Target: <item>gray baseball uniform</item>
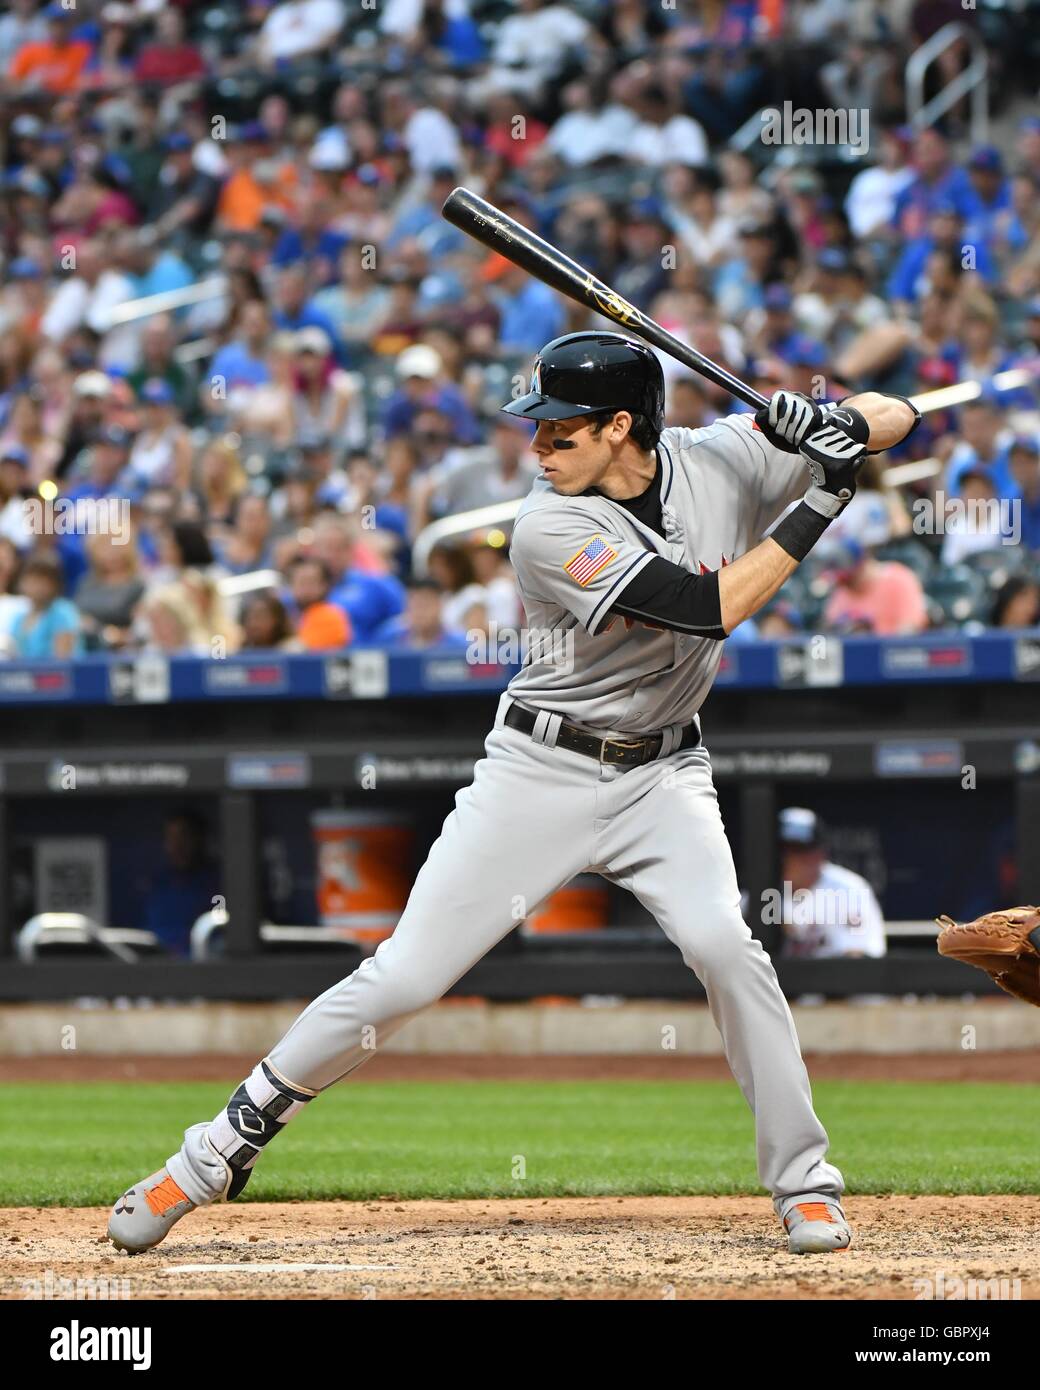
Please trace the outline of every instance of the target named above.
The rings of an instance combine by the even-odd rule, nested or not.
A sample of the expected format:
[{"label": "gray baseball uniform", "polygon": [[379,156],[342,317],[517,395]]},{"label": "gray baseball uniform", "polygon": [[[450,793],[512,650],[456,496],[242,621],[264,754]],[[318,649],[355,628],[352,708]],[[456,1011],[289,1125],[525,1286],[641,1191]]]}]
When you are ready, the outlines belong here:
[{"label": "gray baseball uniform", "polygon": [[[395,933],[348,978],[331,988],[301,1014],[265,1060],[299,1093],[319,1092],[357,1068],[404,1021],[436,1000],[541,901],[581,871],[595,871],[635,893],[704,984],[731,1068],[755,1115],[759,1174],[782,1219],[797,1200],[843,1192],[841,1173],[826,1161],[827,1136],[815,1115],[794,1026],[769,959],[742,919],[736,877],[704,746],[679,747],[680,727],[694,718],[718,670],[722,643],[685,632],[649,630],[608,611],[631,579],[658,554],[692,571],[715,569],[747,551],[808,482],[804,461],[770,446],[744,415],[695,431],[666,429],[659,447],[663,538],[618,504],[596,494],[564,498],[539,481],[520,510],[511,552],[532,629],[570,638],[562,657],[555,643],[534,641],[527,662],[505,692],[471,785],[462,790],[416,882]],[[603,733],[665,732],[658,759],[626,770],[556,745],[563,718]],[[504,723],[513,701],[539,714],[530,736]],[[240,1142],[219,1119],[207,1134],[218,1151]]]}]

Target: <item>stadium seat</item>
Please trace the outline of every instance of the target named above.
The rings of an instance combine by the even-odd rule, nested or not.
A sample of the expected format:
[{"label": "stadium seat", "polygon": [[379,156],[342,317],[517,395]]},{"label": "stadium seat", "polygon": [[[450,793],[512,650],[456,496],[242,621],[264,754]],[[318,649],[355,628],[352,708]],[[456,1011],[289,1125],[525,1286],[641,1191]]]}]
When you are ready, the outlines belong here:
[{"label": "stadium seat", "polygon": [[960,626],[969,622],[984,622],[988,615],[991,601],[987,582],[981,575],[964,565],[956,565],[937,571],[925,584],[930,620],[933,626]]},{"label": "stadium seat", "polygon": [[1010,577],[1021,574],[1026,571],[1029,563],[1029,554],[1021,546],[1006,546],[978,552],[965,558],[963,562],[965,566],[981,576],[992,590],[1000,590]]},{"label": "stadium seat", "polygon": [[936,572],[937,564],[935,558],[922,542],[912,537],[905,537],[887,543],[877,548],[875,553],[878,560],[899,562],[911,569],[926,586],[930,578]]}]

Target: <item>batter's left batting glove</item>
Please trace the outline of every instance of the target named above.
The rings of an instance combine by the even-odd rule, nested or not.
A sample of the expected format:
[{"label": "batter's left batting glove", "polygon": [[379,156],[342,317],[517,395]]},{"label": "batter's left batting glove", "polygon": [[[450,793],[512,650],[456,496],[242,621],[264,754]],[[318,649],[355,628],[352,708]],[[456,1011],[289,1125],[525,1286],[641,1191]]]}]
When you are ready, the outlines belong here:
[{"label": "batter's left batting glove", "polygon": [[822,423],[822,411],[818,403],[803,393],[781,390],[772,396],[767,406],[762,407],[755,415],[755,423],[772,445],[790,453],[797,453],[806,437]]},{"label": "batter's left batting glove", "polygon": [[813,484],[805,499],[814,510],[831,517],[836,516],[852,498],[856,490],[856,477],[868,454],[869,426],[860,412],[851,407],[831,406],[823,414],[823,423],[805,439],[799,451],[808,465]]}]

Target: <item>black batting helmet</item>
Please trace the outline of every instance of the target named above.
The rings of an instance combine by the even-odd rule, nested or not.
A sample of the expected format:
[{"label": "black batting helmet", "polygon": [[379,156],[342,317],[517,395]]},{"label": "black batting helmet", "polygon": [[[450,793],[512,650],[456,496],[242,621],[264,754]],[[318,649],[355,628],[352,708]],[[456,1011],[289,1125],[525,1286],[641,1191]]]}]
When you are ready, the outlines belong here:
[{"label": "black batting helmet", "polygon": [[582,332],[561,336],[544,345],[535,360],[529,393],[501,407],[507,413],[533,419],[559,419],[611,410],[624,410],[647,419],[658,434],[664,426],[664,379],[659,359],[646,345],[611,332]]}]

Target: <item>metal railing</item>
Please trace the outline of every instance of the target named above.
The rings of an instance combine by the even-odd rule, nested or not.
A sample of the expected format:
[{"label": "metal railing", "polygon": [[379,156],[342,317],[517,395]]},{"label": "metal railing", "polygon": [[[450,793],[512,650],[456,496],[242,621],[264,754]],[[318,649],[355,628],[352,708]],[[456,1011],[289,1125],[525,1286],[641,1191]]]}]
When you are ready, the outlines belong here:
[{"label": "metal railing", "polygon": [[[966,96],[970,94],[970,130],[972,142],[978,144],[986,142],[988,125],[989,62],[984,40],[971,26],[952,20],[939,29],[907,59],[905,74],[906,98],[909,121],[915,132],[932,126]],[[968,65],[926,102],[925,85],[929,69],[943,54],[961,42],[966,43],[971,55]]]},{"label": "metal railing", "polygon": [[181,288],[125,301],[113,306],[105,317],[105,323],[97,326],[100,332],[108,332],[111,328],[220,298],[226,294],[228,286],[227,276],[216,275]]}]

